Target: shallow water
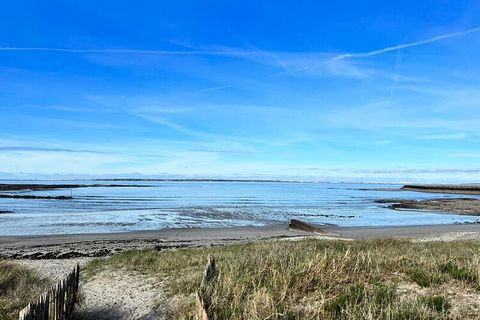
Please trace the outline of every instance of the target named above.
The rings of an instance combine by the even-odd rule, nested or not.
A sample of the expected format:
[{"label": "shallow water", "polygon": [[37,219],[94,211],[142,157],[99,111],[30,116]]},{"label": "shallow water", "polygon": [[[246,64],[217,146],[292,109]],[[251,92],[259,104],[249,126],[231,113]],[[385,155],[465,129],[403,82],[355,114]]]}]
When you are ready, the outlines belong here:
[{"label": "shallow water", "polygon": [[381,226],[459,223],[479,221],[480,217],[433,213],[412,210],[404,211],[396,211],[386,208],[384,204],[373,203],[375,199],[396,198],[411,199],[444,198],[457,198],[462,196],[403,191],[373,190],[364,190],[379,188],[398,188],[402,185],[380,184],[313,183],[257,182],[229,182],[127,181],[83,181],[2,181],[2,183],[79,184],[109,184],[142,185],[133,187],[96,187],[18,192],[0,192],[4,194],[8,193],[50,196],[73,196],[73,200],[11,199],[0,199],[0,210],[9,210],[13,213],[0,214],[0,235],[23,235],[118,232],[174,228],[240,226],[261,226],[294,218],[321,224],[334,224],[342,226]]}]

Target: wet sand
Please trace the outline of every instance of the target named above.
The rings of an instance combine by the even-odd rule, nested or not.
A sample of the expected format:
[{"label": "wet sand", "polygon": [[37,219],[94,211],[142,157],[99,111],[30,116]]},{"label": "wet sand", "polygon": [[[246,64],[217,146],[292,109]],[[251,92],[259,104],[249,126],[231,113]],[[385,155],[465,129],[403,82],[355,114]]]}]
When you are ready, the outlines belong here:
[{"label": "wet sand", "polygon": [[374,202],[388,204],[387,207],[393,209],[422,210],[433,211],[439,213],[452,213],[462,215],[471,215],[480,216],[480,200],[471,198],[447,198],[449,199],[441,198],[436,199],[418,200],[394,199],[389,199],[377,200]]},{"label": "wet sand", "polygon": [[0,237],[0,257],[18,259],[68,259],[84,257],[98,257],[110,255],[116,252],[132,249],[154,248],[160,250],[188,247],[196,247],[222,245],[277,239],[283,239],[314,236],[323,238],[344,239],[402,238],[409,239],[439,238],[459,233],[468,234],[470,238],[480,239],[480,224],[442,225],[407,226],[385,227],[352,227],[320,226],[322,233],[301,231],[289,229],[287,222],[270,226],[262,227],[204,228],[176,229],[108,234],[50,235],[52,236],[16,236]]},{"label": "wet sand", "polygon": [[109,255],[117,252],[131,249],[154,248],[161,250],[186,247],[194,247],[220,245],[303,236],[311,234],[303,231],[290,230],[287,223],[263,227],[204,228],[170,229],[122,233],[98,234],[57,235],[35,236],[0,236],[0,257],[20,259],[65,259],[81,257],[97,257]]}]

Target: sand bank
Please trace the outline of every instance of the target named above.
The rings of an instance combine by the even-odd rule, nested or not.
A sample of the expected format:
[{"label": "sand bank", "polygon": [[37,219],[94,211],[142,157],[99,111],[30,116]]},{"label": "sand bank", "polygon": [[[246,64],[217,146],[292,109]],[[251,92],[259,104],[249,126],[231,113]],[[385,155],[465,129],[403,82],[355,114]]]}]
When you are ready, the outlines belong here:
[{"label": "sand bank", "polygon": [[384,203],[389,204],[388,207],[392,209],[410,209],[434,211],[441,213],[453,213],[461,215],[480,215],[480,199],[464,198],[457,198],[453,199],[437,198],[439,199],[416,200],[394,199],[386,199],[374,201],[377,203]]}]

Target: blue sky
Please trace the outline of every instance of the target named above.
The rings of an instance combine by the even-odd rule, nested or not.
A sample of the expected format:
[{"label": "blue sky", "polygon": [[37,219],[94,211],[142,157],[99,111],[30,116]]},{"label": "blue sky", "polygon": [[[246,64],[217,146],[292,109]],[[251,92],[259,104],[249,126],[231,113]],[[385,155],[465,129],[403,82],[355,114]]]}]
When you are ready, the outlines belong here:
[{"label": "blue sky", "polygon": [[325,180],[400,181],[480,181],[480,3],[476,1],[437,1],[373,1],[212,1],[11,1],[2,5],[0,17],[0,177],[42,177],[71,175],[229,177],[297,177]]}]

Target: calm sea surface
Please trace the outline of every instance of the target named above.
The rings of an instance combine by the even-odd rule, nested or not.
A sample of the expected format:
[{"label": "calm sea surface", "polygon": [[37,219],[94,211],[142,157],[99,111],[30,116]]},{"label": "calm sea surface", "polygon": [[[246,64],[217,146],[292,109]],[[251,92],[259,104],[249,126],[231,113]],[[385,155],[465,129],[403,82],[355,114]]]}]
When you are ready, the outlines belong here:
[{"label": "calm sea surface", "polygon": [[342,226],[379,226],[436,224],[476,222],[480,217],[463,216],[415,211],[396,211],[384,208],[385,204],[376,204],[373,200],[389,198],[416,199],[459,197],[459,195],[449,195],[399,191],[364,190],[378,188],[399,188],[401,185],[389,185],[333,183],[223,182],[193,182],[137,181],[133,182],[103,181],[83,181],[2,181],[2,183],[79,184],[135,184],[135,187],[96,187],[50,190],[46,191],[0,192],[25,195],[50,196],[73,196],[73,200],[9,199],[0,199],[0,210],[8,210],[13,212],[0,214],[0,235],[23,235],[119,232],[173,228],[243,226],[261,226],[293,218],[323,224],[334,224]]}]

